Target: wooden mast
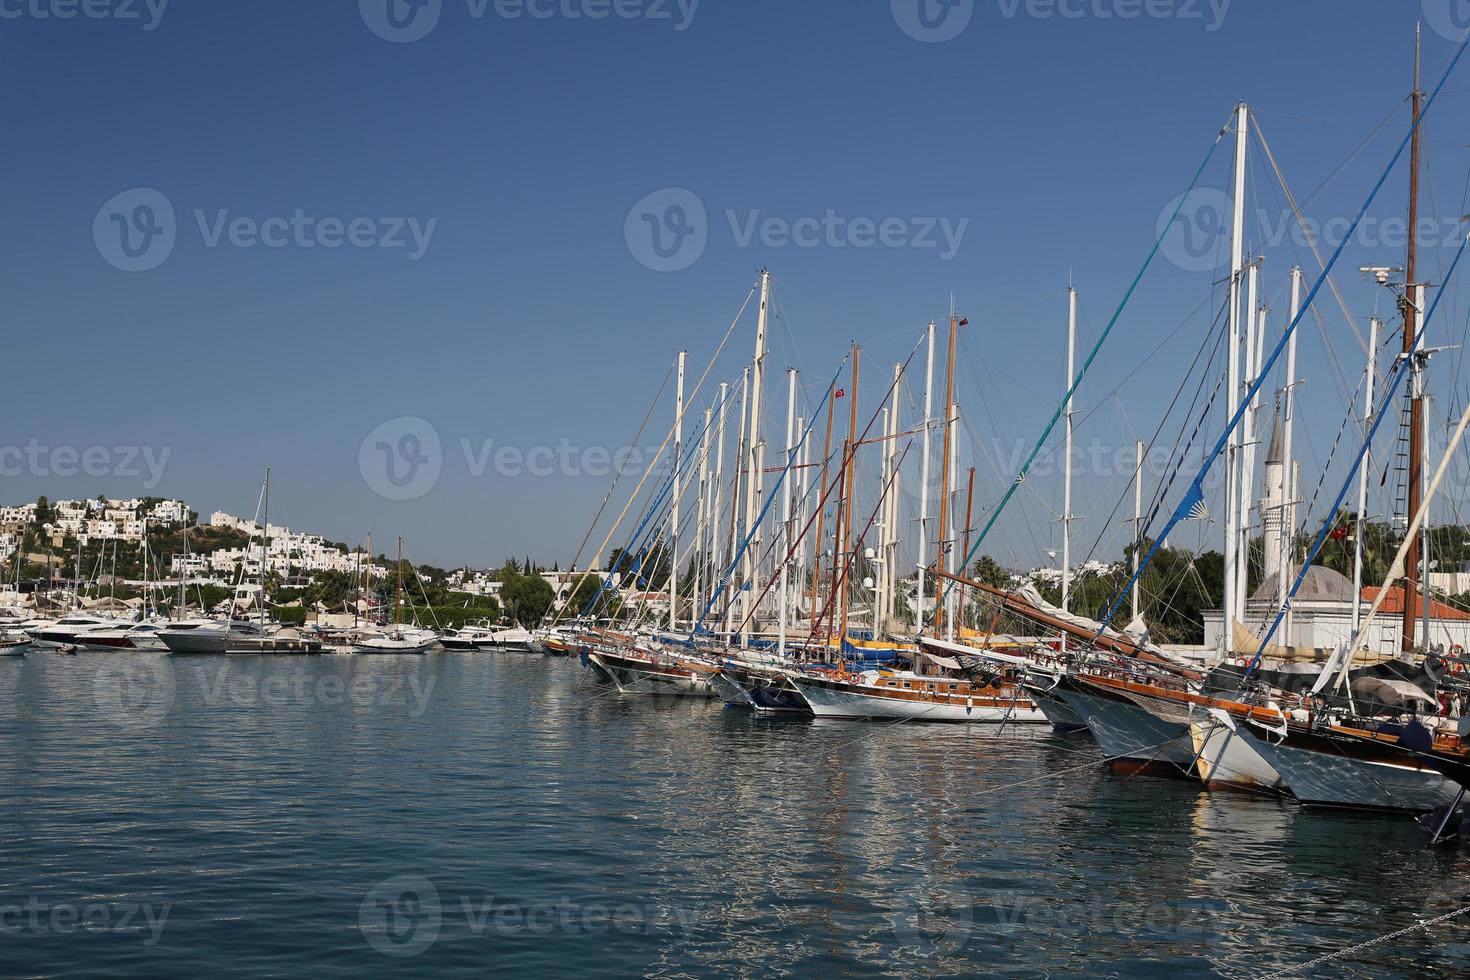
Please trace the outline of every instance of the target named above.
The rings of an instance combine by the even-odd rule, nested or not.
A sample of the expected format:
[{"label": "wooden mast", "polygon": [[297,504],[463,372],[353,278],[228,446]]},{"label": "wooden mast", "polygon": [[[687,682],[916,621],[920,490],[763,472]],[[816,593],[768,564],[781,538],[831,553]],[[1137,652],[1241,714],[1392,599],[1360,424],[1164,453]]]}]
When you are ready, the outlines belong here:
[{"label": "wooden mast", "polygon": [[[1414,67],[1414,86],[1412,96],[1412,125],[1410,167],[1410,192],[1408,216],[1409,233],[1407,246],[1405,291],[1401,303],[1404,320],[1403,350],[1409,361],[1411,390],[1407,480],[1406,520],[1417,513],[1422,497],[1423,412],[1423,379],[1421,366],[1416,362],[1415,354],[1420,342],[1419,330],[1422,305],[1422,293],[1416,277],[1420,152],[1420,135],[1419,124],[1423,97],[1420,88],[1420,63],[1419,36],[1417,28]],[[1416,525],[1406,529],[1411,536],[1406,556],[1402,632],[1402,649],[1408,651],[1415,648],[1415,628],[1419,586],[1420,536]]]}]

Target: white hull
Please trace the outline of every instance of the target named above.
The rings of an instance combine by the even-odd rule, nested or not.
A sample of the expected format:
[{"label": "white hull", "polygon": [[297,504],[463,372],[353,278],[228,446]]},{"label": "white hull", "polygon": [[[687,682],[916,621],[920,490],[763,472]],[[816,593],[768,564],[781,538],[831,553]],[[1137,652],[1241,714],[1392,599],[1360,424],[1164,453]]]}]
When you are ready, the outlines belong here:
[{"label": "white hull", "polygon": [[1248,740],[1240,733],[1236,719],[1225,709],[1196,706],[1191,713],[1190,736],[1196,757],[1196,770],[1200,778],[1211,788],[1231,788],[1279,794],[1288,792],[1285,781],[1272,763],[1275,757],[1269,750],[1269,736],[1261,731],[1262,740]]},{"label": "white hull", "polygon": [[1067,683],[1057,689],[1057,693],[1082,718],[1110,761],[1127,764],[1156,765],[1185,774],[1190,774],[1194,757],[1188,725],[1166,721],[1153,715],[1142,707],[1080,689],[1076,683]]},{"label": "white hull", "polygon": [[715,698],[716,693],[708,676],[697,671],[682,669],[675,665],[664,665],[604,653],[588,652],[587,659],[600,675],[614,683],[620,692],[626,694],[677,695]]},{"label": "white hull", "polygon": [[[1289,742],[1266,749],[1286,784],[1301,803],[1309,805],[1425,812],[1453,803],[1460,790],[1459,785],[1433,770],[1416,768],[1411,761],[1378,761],[1291,746]],[[1250,732],[1243,732],[1245,738],[1259,750],[1266,741]]]},{"label": "white hull", "polygon": [[1048,718],[1027,699],[1008,706],[969,703],[908,699],[886,695],[876,690],[871,693],[855,689],[858,685],[844,685],[841,689],[793,677],[793,682],[816,717],[832,719],[883,719],[959,723],[1007,723],[1046,724]]}]

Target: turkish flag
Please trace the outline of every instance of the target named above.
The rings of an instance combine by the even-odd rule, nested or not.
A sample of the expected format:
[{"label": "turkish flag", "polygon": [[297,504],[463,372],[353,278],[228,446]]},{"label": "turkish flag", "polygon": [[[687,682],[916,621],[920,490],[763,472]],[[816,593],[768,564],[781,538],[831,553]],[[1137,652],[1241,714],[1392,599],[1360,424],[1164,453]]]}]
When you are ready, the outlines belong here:
[{"label": "turkish flag", "polygon": [[1347,526],[1343,525],[1333,530],[1329,536],[1332,540],[1342,541],[1347,539],[1349,530]]}]

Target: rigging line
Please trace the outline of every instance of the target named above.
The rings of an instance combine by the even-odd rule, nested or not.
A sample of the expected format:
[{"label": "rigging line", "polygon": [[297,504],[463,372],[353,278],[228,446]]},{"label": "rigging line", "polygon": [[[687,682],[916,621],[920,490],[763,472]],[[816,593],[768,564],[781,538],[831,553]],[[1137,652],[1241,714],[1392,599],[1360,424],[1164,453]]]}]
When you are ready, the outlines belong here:
[{"label": "rigging line", "polygon": [[[1257,119],[1256,132],[1258,141],[1284,193],[1301,230],[1320,268],[1323,262],[1316,237],[1312,233],[1263,132]],[[1303,203],[1310,204],[1332,179],[1365,148],[1367,143],[1395,116],[1403,104],[1399,103],[1353,152]],[[1329,286],[1360,348],[1366,353],[1366,343],[1335,281],[1329,277]]]},{"label": "rigging line", "polygon": [[[592,522],[579,545],[572,563],[574,570],[580,562],[585,548],[602,517],[606,507],[616,490],[625,468],[618,466],[611,484],[599,506]],[[659,403],[675,370],[675,363],[671,362],[661,383],[631,443],[636,446],[641,442],[643,434]]]},{"label": "rigging line", "polygon": [[[691,401],[697,400],[698,393],[734,332],[757,289],[757,285],[752,285],[738,311],[694,387],[690,397]],[[655,464],[651,462],[632,492],[622,511],[614,522],[596,553],[600,557],[606,550],[607,546],[638,497]],[[654,461],[661,457],[669,442],[673,438],[675,426],[671,426],[662,443],[655,454]],[[583,573],[574,587],[572,594],[579,588],[591,570]],[[553,627],[560,621],[561,613],[571,605],[568,603],[551,622]]]},{"label": "rigging line", "polygon": [[[1142,266],[1132,280],[1120,302],[1069,386],[1066,396],[1055,410],[1027,460],[991,514],[969,552],[960,563],[958,567],[967,567],[983,543],[1017,488],[1025,479],[1032,462],[1049,437],[1066,410],[1067,401],[1073,397],[1163,244],[1165,234],[1173,225],[1190,193],[1195,187],[1209,162],[1213,157],[1229,127],[1229,121],[1217,134],[1184,193],[1180,195],[1168,221],[1163,224],[1152,245]],[[946,584],[945,595],[954,587],[952,581]]]},{"label": "rigging line", "polygon": [[[1271,638],[1289,609],[1292,600],[1304,581],[1308,570],[1325,542],[1328,534],[1335,525],[1338,512],[1378,428],[1397,394],[1399,386],[1411,370],[1409,359],[1412,355],[1405,355],[1396,360],[1392,380],[1377,417],[1354,462],[1333,506],[1331,516],[1319,531],[1306,558],[1290,593],[1265,636],[1243,679],[1248,679],[1257,667]],[[1451,278],[1470,241],[1468,237],[1463,239],[1447,274],[1447,281]],[[1426,329],[1446,291],[1441,287],[1422,322]],[[1411,515],[1411,521],[1417,519],[1420,515]]]},{"label": "rigging line", "polygon": [[[1166,525],[1163,537],[1191,512],[1199,501],[1203,500],[1203,481],[1254,400],[1266,375],[1272,370],[1305,313],[1311,306],[1360,223],[1435,103],[1444,84],[1464,54],[1470,39],[1468,35],[1457,47],[1454,56],[1432,92],[1354,218],[1346,233],[1306,297],[1303,305],[1271,352],[1266,364],[1258,368],[1260,375],[1243,398],[1179,507]],[[1161,542],[1156,542],[1133,577],[1137,578],[1152,559]],[[1101,626],[1105,628],[1121,604],[1121,594]]]}]

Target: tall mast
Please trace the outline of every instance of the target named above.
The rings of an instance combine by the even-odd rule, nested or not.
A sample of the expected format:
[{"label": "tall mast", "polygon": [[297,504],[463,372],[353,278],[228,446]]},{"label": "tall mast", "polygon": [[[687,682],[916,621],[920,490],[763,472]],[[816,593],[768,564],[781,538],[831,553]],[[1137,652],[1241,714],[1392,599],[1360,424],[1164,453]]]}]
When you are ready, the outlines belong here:
[{"label": "tall mast", "polygon": [[[1295,558],[1296,466],[1293,449],[1295,387],[1297,383],[1296,364],[1298,331],[1292,331],[1288,342],[1285,385],[1283,400],[1283,501],[1279,520],[1282,527],[1278,582],[1278,608],[1286,604],[1285,636],[1287,645],[1291,644],[1293,613],[1287,602],[1289,589],[1287,583],[1295,578]],[[1303,275],[1300,267],[1293,267],[1290,272],[1290,313],[1288,323],[1295,322],[1300,310]],[[1369,467],[1365,460],[1360,476],[1366,477]],[[1368,387],[1370,407],[1372,386],[1371,379]]]},{"label": "tall mast", "polygon": [[[939,574],[948,571],[947,553],[948,517],[953,425],[953,386],[957,323],[958,317],[953,313],[953,300],[949,323],[948,357],[946,375],[945,427],[940,475],[941,485],[940,511],[939,516],[940,523],[937,544],[936,567]],[[936,629],[943,619],[942,600],[945,581],[940,574],[935,577],[935,623]]]},{"label": "tall mast", "polygon": [[[1366,515],[1368,492],[1368,478],[1371,467],[1369,459],[1365,459],[1359,468],[1356,527],[1353,572],[1352,632],[1356,643],[1362,615],[1363,553],[1366,542]],[[1374,411],[1374,392],[1376,377],[1376,351],[1380,328],[1380,319],[1374,315],[1370,320],[1369,344],[1366,374],[1363,422],[1365,433],[1371,430]]]},{"label": "tall mast", "polygon": [[[956,404],[950,408],[949,436],[954,450],[951,454],[949,464],[948,488],[949,510],[954,511],[958,504],[958,452],[960,407]],[[944,593],[946,597],[946,605],[944,623],[947,639],[951,642],[955,641],[956,621],[954,610],[959,595],[953,588],[947,588]],[[958,513],[951,513],[950,545],[947,550],[953,552],[953,543],[958,534]]]},{"label": "tall mast", "polygon": [[[1068,313],[1067,362],[1065,381],[1066,389],[1069,393],[1065,408],[1063,506],[1061,518],[1062,532],[1062,562],[1061,607],[1065,612],[1070,610],[1071,563],[1070,550],[1070,526],[1072,518],[1073,438],[1073,416],[1074,410],[1072,390],[1074,384],[1077,306],[1077,291],[1069,284],[1068,291]],[[1062,650],[1066,650],[1066,635],[1063,633]]]},{"label": "tall mast", "polygon": [[402,538],[398,535],[397,540],[396,560],[397,584],[397,591],[395,603],[395,626],[401,626],[402,590]]},{"label": "tall mast", "polygon": [[917,550],[916,604],[914,614],[916,627],[920,627],[924,620],[923,605],[927,596],[925,578],[927,563],[927,524],[929,517],[929,494],[932,430],[932,393],[935,363],[936,333],[936,323],[931,319],[927,331],[927,362],[924,394],[923,427],[920,490],[920,507]]},{"label": "tall mast", "polygon": [[848,393],[849,405],[849,433],[847,443],[844,498],[842,545],[837,561],[842,569],[838,599],[841,611],[841,625],[838,650],[840,657],[847,639],[848,599],[848,577],[853,561],[849,556],[856,485],[854,475],[857,450],[857,410],[859,374],[860,347],[854,343],[851,350],[852,363],[851,389]]},{"label": "tall mast", "polygon": [[1141,609],[1139,593],[1139,583],[1137,575],[1142,544],[1142,485],[1145,451],[1144,441],[1135,440],[1134,513],[1133,525],[1134,531],[1134,542],[1131,558],[1132,587],[1131,592],[1131,613],[1134,620],[1141,615]]},{"label": "tall mast", "polygon": [[354,585],[354,602],[353,606],[354,620],[353,626],[354,630],[358,628],[362,591],[361,587],[362,575],[362,549],[361,542],[355,552]]},{"label": "tall mast", "polygon": [[705,571],[709,563],[709,553],[706,547],[706,536],[709,520],[709,458],[713,409],[707,408],[704,413],[703,433],[701,441],[695,541],[693,552],[695,578],[690,618],[691,632],[698,628],[695,618],[704,608],[704,583]]},{"label": "tall mast", "polygon": [[[824,543],[826,510],[832,439],[836,401],[842,392],[834,391],[833,395],[828,398],[827,413],[818,500],[816,501],[817,513],[816,534],[814,540],[814,557],[811,578],[809,613],[809,620],[816,615],[818,608],[817,601],[820,581],[822,573],[822,559]],[[834,568],[836,563],[834,537]]]},{"label": "tall mast", "polygon": [[892,460],[890,450],[894,438],[892,414],[886,405],[881,409],[882,431],[880,462],[880,509],[883,516],[879,522],[879,545],[876,553],[878,566],[876,570],[872,609],[872,626],[875,640],[881,628],[881,611],[884,606],[884,595],[886,560],[890,530],[887,519],[887,513],[889,498],[887,493],[889,485]]},{"label": "tall mast", "polygon": [[262,500],[262,532],[260,594],[261,622],[263,628],[268,618],[266,606],[266,579],[268,571],[268,548],[269,532],[268,515],[269,493],[270,467],[265,468],[265,476]]},{"label": "tall mast", "polygon": [[768,270],[762,269],[760,273],[760,297],[755,354],[752,362],[749,407],[749,451],[744,534],[750,538],[750,543],[745,552],[742,570],[741,609],[741,620],[748,630],[756,625],[751,616],[750,604],[760,545],[760,533],[756,523],[757,513],[763,493],[764,444],[760,434],[761,408],[763,381],[763,363],[765,356],[769,305],[770,277]]},{"label": "tall mast", "polygon": [[676,401],[673,478],[673,496],[670,517],[670,532],[671,570],[668,585],[670,598],[668,628],[672,632],[677,630],[680,511],[682,467],[685,369],[687,352],[680,350],[677,359]]},{"label": "tall mast", "polygon": [[[969,555],[973,525],[973,510],[975,475],[975,467],[971,466],[968,470],[968,475],[965,514],[963,548],[960,554]],[[963,620],[964,609],[962,604],[960,611]],[[963,600],[963,592],[960,599]]]},{"label": "tall mast", "polygon": [[[750,384],[750,367],[742,369],[739,430],[734,478],[732,482],[732,494],[729,537],[726,549],[727,560],[733,565],[739,536],[743,534],[743,526],[740,520],[741,473],[745,463],[747,433],[746,429],[747,419],[746,410],[749,398]],[[724,603],[723,628],[728,635],[730,627],[730,614],[735,602],[732,597]],[[737,580],[737,588],[741,588],[745,583]]]},{"label": "tall mast", "polygon": [[792,535],[791,517],[792,509],[792,477],[795,458],[795,409],[797,393],[798,372],[794,369],[788,369],[788,399],[786,423],[786,479],[781,483],[782,509],[782,529],[778,552],[780,556],[780,579],[778,599],[779,621],[778,654],[784,656],[786,649],[788,614],[788,584],[789,552]]},{"label": "tall mast", "polygon": [[[1239,406],[1240,392],[1239,369],[1240,365],[1241,275],[1243,267],[1243,249],[1246,163],[1249,111],[1245,103],[1239,103],[1236,113],[1236,139],[1234,172],[1227,366],[1227,415],[1233,419]],[[1224,582],[1222,656],[1228,657],[1233,649],[1239,591],[1237,554],[1239,545],[1238,474],[1240,437],[1238,427],[1231,430],[1228,438],[1226,460],[1226,493],[1224,531]]]},{"label": "tall mast", "polygon": [[[1423,97],[1420,87],[1420,36],[1416,27],[1412,108],[1412,123],[1408,220],[1409,231],[1406,260],[1406,286],[1402,311],[1404,319],[1403,350],[1409,361],[1411,389],[1407,484],[1407,515],[1410,519],[1417,513],[1423,494],[1424,415],[1423,404],[1423,366],[1415,355],[1422,344],[1421,327],[1423,292],[1417,278],[1417,252],[1421,140],[1419,126]],[[1420,548],[1421,544],[1419,525],[1414,523],[1407,529],[1410,539],[1406,555],[1402,631],[1402,649],[1409,652],[1415,648],[1415,623],[1418,601]]]},{"label": "tall mast", "polygon": [[[1259,396],[1259,392],[1246,407],[1240,427],[1241,441],[1238,467],[1240,486],[1238,498],[1239,507],[1236,586],[1236,617],[1245,622],[1246,597],[1249,587],[1250,534],[1252,525],[1251,514],[1253,505],[1256,435],[1256,412]],[[1258,370],[1256,355],[1259,320],[1257,313],[1257,301],[1260,260],[1253,260],[1246,270],[1247,284],[1244,310],[1245,332],[1244,367],[1239,387],[1247,393],[1254,384]]]},{"label": "tall mast", "polygon": [[898,445],[898,434],[901,430],[900,395],[904,366],[901,362],[894,365],[894,376],[889,415],[889,425],[893,435],[888,455],[888,477],[893,488],[888,494],[888,503],[885,518],[887,548],[883,555],[882,579],[884,600],[881,613],[880,623],[887,620],[893,608],[896,585],[896,569],[900,522],[900,495],[897,491]]},{"label": "tall mast", "polygon": [[[711,559],[711,577],[716,580],[722,573],[725,566],[723,547],[723,537],[719,534],[718,527],[722,510],[725,453],[725,428],[728,415],[728,382],[721,382],[719,388],[719,416],[716,440],[717,445],[712,498],[707,530]],[[714,580],[710,584],[711,595],[714,589]]]}]

